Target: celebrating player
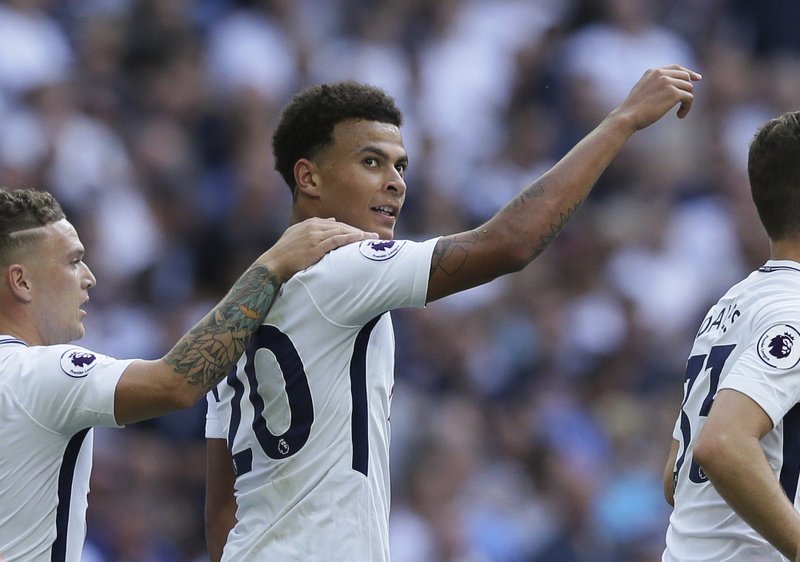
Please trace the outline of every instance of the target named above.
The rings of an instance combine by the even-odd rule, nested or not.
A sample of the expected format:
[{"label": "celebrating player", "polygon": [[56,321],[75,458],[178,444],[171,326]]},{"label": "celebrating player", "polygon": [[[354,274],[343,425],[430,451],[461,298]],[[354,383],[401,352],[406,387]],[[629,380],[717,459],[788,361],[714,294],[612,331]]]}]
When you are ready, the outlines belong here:
[{"label": "celebrating player", "polygon": [[389,310],[404,307],[416,307],[524,268],[555,238],[628,138],[679,104],[678,118],[690,112],[697,73],[677,65],[647,71],[628,96],[606,119],[549,171],[527,187],[488,222],[473,230],[420,242],[392,239],[407,190],[404,178],[408,160],[400,130],[402,116],[391,98],[376,88],[350,82],[315,86],[297,95],[285,109],[273,138],[276,167],[293,192],[292,222],[324,215],[379,234],[382,241],[368,241],[336,250],[286,283],[262,326],[256,332],[235,370],[210,394],[207,426],[208,448],[207,539],[213,560],[388,560],[389,482],[389,413],[393,383],[394,341]]}]

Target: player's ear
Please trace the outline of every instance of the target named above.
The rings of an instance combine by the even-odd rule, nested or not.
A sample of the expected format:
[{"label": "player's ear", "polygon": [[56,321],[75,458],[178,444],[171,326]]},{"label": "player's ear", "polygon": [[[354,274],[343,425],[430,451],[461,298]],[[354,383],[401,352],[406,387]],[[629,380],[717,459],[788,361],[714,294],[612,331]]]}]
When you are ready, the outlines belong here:
[{"label": "player's ear", "polygon": [[5,281],[9,291],[18,302],[30,302],[32,299],[32,286],[30,277],[30,273],[24,265],[20,264],[11,264],[5,269],[4,274]]},{"label": "player's ear", "polygon": [[308,159],[302,158],[294,164],[294,176],[298,195],[303,195],[314,198],[319,197],[319,189],[320,179],[317,166],[314,162]]}]

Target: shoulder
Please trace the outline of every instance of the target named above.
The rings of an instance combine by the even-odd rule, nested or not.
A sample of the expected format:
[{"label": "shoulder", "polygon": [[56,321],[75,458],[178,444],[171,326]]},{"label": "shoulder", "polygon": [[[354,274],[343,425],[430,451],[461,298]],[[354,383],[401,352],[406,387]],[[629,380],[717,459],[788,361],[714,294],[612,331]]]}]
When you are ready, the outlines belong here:
[{"label": "shoulder", "polygon": [[329,254],[331,261],[350,259],[367,264],[383,263],[396,260],[411,259],[426,249],[430,244],[431,250],[438,238],[420,242],[402,239],[386,240],[366,240],[358,242],[336,249]]},{"label": "shoulder", "polygon": [[[353,245],[357,247],[360,256],[372,262],[382,262],[387,261],[397,256],[406,245],[410,243],[408,240],[366,240]],[[412,247],[415,244],[411,243]]]},{"label": "shoulder", "polygon": [[21,388],[30,385],[37,389],[37,394],[49,392],[57,394],[77,383],[89,383],[97,377],[89,375],[99,374],[103,377],[110,371],[122,370],[129,362],[123,362],[80,346],[68,344],[44,346],[7,345],[0,339],[0,360],[4,377],[8,381],[14,380]]},{"label": "shoulder", "polygon": [[748,319],[745,323],[755,331],[764,326],[780,322],[797,323],[800,327],[800,270],[791,268],[777,267],[768,265],[754,271],[744,279],[731,287],[715,306],[710,309],[708,314],[719,313],[719,309],[733,308],[738,316]]},{"label": "shoulder", "polygon": [[73,378],[84,378],[103,362],[107,357],[80,346],[64,344],[60,345],[31,347],[26,354],[26,359],[31,367],[42,368],[47,371],[53,372]]},{"label": "shoulder", "polygon": [[406,240],[368,240],[355,243],[335,249],[325,256],[320,261],[295,276],[299,279],[306,280],[324,275],[326,282],[339,278],[349,283],[355,280],[363,281],[372,275],[383,276],[387,270],[398,269],[406,269],[414,264],[422,263],[428,269],[437,238],[421,242]]},{"label": "shoulder", "polygon": [[316,264],[294,276],[287,284],[287,288],[302,286],[304,293],[308,294],[322,314],[335,321],[347,324],[372,318],[376,315],[397,308],[424,305],[430,269],[431,259],[437,238],[423,242],[416,242],[408,240],[370,240],[352,244],[332,251]]},{"label": "shoulder", "polygon": [[0,379],[11,388],[23,402],[39,402],[49,396],[58,399],[71,391],[73,387],[84,384],[92,379],[91,375],[104,357],[78,346],[63,345],[47,346],[8,345],[0,340]]},{"label": "shoulder", "polygon": [[130,360],[118,360],[92,351],[80,346],[67,344],[63,345],[22,347],[2,357],[1,371],[5,380],[19,405],[39,424],[54,431],[67,434],[77,429],[99,425],[116,425],[113,419],[113,402],[116,385],[125,368],[130,364]]}]

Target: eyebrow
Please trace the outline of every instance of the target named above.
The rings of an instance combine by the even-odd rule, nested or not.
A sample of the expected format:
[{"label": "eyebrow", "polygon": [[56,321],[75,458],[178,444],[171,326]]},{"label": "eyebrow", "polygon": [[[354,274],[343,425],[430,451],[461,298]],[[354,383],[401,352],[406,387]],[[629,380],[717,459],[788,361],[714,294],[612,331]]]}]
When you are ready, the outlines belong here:
[{"label": "eyebrow", "polygon": [[[386,161],[391,160],[390,155],[384,150],[375,146],[371,145],[367,145],[358,151],[359,154],[370,153],[376,154]],[[403,154],[403,156],[399,157],[396,162],[408,165],[409,160],[407,154]]]},{"label": "eyebrow", "polygon": [[68,256],[71,258],[83,258],[85,254],[85,248],[82,246],[78,246],[73,248],[68,252]]}]

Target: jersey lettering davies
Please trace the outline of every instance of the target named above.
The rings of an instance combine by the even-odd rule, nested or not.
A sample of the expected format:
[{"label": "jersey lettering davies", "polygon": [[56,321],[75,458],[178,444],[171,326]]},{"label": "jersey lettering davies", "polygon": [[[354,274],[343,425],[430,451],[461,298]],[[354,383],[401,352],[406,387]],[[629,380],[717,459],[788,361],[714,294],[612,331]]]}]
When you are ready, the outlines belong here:
[{"label": "jersey lettering davies", "polygon": [[718,313],[708,315],[704,320],[695,338],[698,338],[707,332],[714,330],[721,330],[724,334],[737,318],[741,316],[741,312],[734,303],[721,309]]}]

